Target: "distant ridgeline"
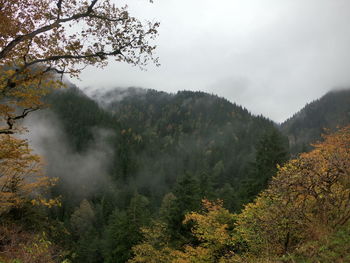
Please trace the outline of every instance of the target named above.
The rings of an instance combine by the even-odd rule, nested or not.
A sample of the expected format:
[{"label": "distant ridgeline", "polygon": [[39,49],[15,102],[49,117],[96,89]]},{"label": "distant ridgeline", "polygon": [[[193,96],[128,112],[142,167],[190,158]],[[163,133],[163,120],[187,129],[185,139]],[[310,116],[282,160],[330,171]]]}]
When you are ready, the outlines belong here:
[{"label": "distant ridgeline", "polygon": [[[251,187],[253,180],[261,181],[251,193],[253,197],[265,186],[273,171],[263,174],[257,171],[260,162],[272,167],[277,163],[283,163],[288,157],[288,140],[293,154],[309,150],[310,144],[320,139],[324,129],[334,130],[338,126],[343,126],[350,123],[350,90],[334,91],[307,105],[302,110],[286,121],[279,127],[265,117],[252,115],[244,108],[217,96],[201,92],[181,91],[174,94],[138,88],[117,89],[104,93],[95,93],[92,100],[75,86],[63,91],[52,93],[48,98],[51,109],[58,117],[61,122],[72,148],[78,152],[84,152],[94,139],[95,129],[106,129],[111,131],[112,137],[108,139],[114,150],[110,169],[111,177],[117,182],[128,185],[155,200],[161,199],[166,193],[171,191],[179,177],[190,173],[202,186],[202,192],[215,192],[214,196],[225,199],[232,191],[236,199],[229,208],[238,209],[242,203],[252,198],[247,196],[241,200],[242,196],[249,192],[245,187]],[[260,160],[258,154],[268,156],[272,160]],[[264,152],[268,147],[273,153]]]},{"label": "distant ridgeline", "polygon": [[288,137],[291,151],[294,154],[301,152],[307,151],[311,149],[310,143],[314,143],[321,139],[321,135],[328,131],[326,130],[333,131],[339,127],[343,127],[348,124],[350,124],[350,89],[345,89],[343,90],[331,91],[319,99],[308,104],[301,110],[292,117],[281,124],[281,131]]}]

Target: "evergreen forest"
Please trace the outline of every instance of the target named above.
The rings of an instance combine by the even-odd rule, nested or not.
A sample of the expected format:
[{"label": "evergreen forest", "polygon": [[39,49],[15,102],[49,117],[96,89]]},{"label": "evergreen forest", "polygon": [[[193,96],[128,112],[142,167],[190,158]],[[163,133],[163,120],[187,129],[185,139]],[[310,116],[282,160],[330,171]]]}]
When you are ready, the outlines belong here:
[{"label": "evergreen forest", "polygon": [[[56,180],[45,195],[60,203],[42,207],[28,204],[4,212],[1,221],[7,225],[11,222],[12,228],[3,228],[2,246],[8,250],[3,258],[18,257],[19,262],[27,262],[28,253],[37,258],[33,262],[203,262],[313,262],[320,257],[326,262],[342,259],[349,243],[348,208],[347,203],[349,162],[349,128],[338,129],[349,123],[349,90],[333,92],[310,104],[280,126],[265,117],[252,115],[248,110],[217,96],[202,92],[180,91],[174,94],[138,88],[118,89],[88,97],[74,85],[64,90],[54,91],[45,97],[46,109],[25,119],[30,131],[29,138],[35,150],[44,157],[46,176]],[[17,246],[29,246],[34,251],[18,253]],[[324,128],[329,128],[328,135],[320,140]],[[313,192],[305,193],[303,189],[313,188]],[[341,159],[333,163],[334,155]],[[17,236],[15,241],[6,236]],[[290,154],[289,143],[294,149]],[[46,254],[47,259],[38,259]],[[32,245],[25,244],[29,239]]]}]

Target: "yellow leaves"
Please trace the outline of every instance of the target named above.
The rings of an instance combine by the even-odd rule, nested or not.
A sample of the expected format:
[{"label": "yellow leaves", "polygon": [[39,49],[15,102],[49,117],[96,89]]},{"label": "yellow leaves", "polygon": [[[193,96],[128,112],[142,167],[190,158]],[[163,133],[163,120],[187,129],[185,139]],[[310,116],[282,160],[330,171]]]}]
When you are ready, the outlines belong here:
[{"label": "yellow leaves", "polygon": [[[143,23],[134,17],[129,16],[127,7],[119,8],[109,0],[101,1],[78,1],[72,0],[62,1],[58,7],[58,1],[42,0],[19,0],[15,1],[2,1],[0,11],[0,106],[0,123],[5,126],[0,128],[0,133],[12,134],[18,132],[16,121],[26,116],[19,113],[24,110],[41,108],[43,104],[40,100],[45,94],[53,89],[65,87],[60,80],[65,75],[72,77],[79,77],[80,72],[88,65],[103,67],[108,64],[107,57],[114,56],[116,60],[144,67],[150,60],[158,65],[158,59],[153,57],[155,46],[148,43],[158,35],[157,29],[160,23],[154,22]],[[141,137],[134,138],[141,143]]]},{"label": "yellow leaves", "polygon": [[45,199],[41,196],[48,188],[54,184],[57,180],[43,176],[41,169],[42,164],[41,164],[39,155],[32,154],[27,142],[9,135],[0,135],[0,214],[5,213],[12,208],[18,208],[28,202],[34,205],[42,205],[50,207],[60,204],[57,199]]},{"label": "yellow leaves", "polygon": [[191,221],[194,223],[194,227],[192,228],[192,232],[199,242],[199,245],[195,247],[185,245],[184,252],[177,252],[178,260],[173,262],[214,262],[214,258],[225,258],[227,252],[227,248],[231,248],[235,246],[237,241],[233,229],[236,216],[224,208],[221,200],[214,202],[205,199],[202,200],[203,212],[199,213],[193,212],[186,215],[185,218],[184,223]]},{"label": "yellow leaves", "polygon": [[173,250],[169,247],[165,247],[160,249],[155,247],[150,244],[146,243],[142,243],[142,244],[134,246],[132,250],[135,256],[127,262],[132,263],[167,263],[172,262],[173,255],[172,257]]},{"label": "yellow leaves", "polygon": [[164,235],[167,226],[162,223],[155,223],[152,228],[146,228],[142,229],[145,239],[143,243],[133,247],[133,251],[135,255],[129,262],[135,263],[148,262],[197,263],[214,262],[218,259],[222,262],[234,254],[227,249],[235,246],[236,240],[233,236],[233,227],[235,216],[222,207],[222,201],[212,202],[203,199],[203,212],[199,213],[193,212],[186,215],[184,220],[184,224],[190,221],[195,224],[191,231],[198,240],[198,246],[186,245],[180,250],[171,249]]},{"label": "yellow leaves", "polygon": [[61,206],[61,203],[58,198],[54,199],[48,199],[40,197],[37,198],[39,199],[33,199],[29,202],[34,206],[45,206],[49,208],[51,208],[55,206]]},{"label": "yellow leaves", "polygon": [[[282,256],[291,253],[300,251],[304,244],[311,244],[325,239],[350,222],[350,125],[333,134],[325,136],[325,141],[315,145],[315,149],[308,153],[301,154],[297,159],[289,161],[283,166],[278,168],[278,172],[267,189],[261,193],[253,202],[246,205],[241,213],[237,215],[233,215],[223,208],[221,201],[213,202],[203,200],[203,211],[189,213],[185,216],[184,223],[193,223],[191,231],[197,240],[195,244],[188,244],[180,249],[170,249],[167,242],[158,242],[161,238],[165,226],[145,229],[144,234],[146,238],[144,242],[134,248],[135,257],[129,262],[143,262],[200,263],[211,262],[279,262]],[[239,250],[239,254],[233,252]]]},{"label": "yellow leaves", "polygon": [[185,246],[185,247],[184,251],[181,251],[177,250],[172,253],[173,258],[175,258],[170,262],[175,263],[212,263],[213,261],[213,255],[212,255],[210,250],[206,248],[200,246],[196,247],[189,246]]},{"label": "yellow leaves", "polygon": [[238,214],[235,228],[238,234],[237,234],[249,247],[250,252],[254,254],[258,254],[271,253],[271,250],[277,253],[282,253],[284,248],[282,240],[286,237],[288,232],[291,228],[288,223],[283,220],[285,215],[283,210],[279,211],[279,209],[285,209],[289,206],[284,205],[283,208],[276,204],[279,204],[278,199],[271,199],[264,193],[259,196],[256,199],[253,203],[246,205],[242,213]]},{"label": "yellow leaves", "polygon": [[324,136],[325,141],[314,145],[315,149],[308,153],[301,154],[299,158],[290,162],[287,166],[279,170],[278,176],[273,181],[269,191],[276,193],[279,192],[283,194],[284,198],[288,198],[292,202],[297,203],[299,208],[306,211],[309,210],[314,212],[309,214],[314,215],[308,220],[317,221],[321,221],[318,223],[330,224],[334,226],[340,218],[350,211],[350,210],[339,210],[339,208],[344,201],[350,201],[348,196],[349,186],[345,183],[349,181],[350,165],[350,127],[346,127],[333,134]]},{"label": "yellow leaves", "polygon": [[[0,134],[7,130],[12,133],[18,132],[19,129],[15,125],[17,120],[25,116],[23,112],[34,110],[43,106],[41,98],[51,90],[60,85],[58,80],[52,79],[52,74],[39,72],[40,66],[36,69],[24,69],[21,71],[19,66],[12,64],[12,65],[0,67],[0,113]],[[12,69],[16,67],[16,71]]]},{"label": "yellow leaves", "polygon": [[316,240],[340,227],[349,221],[350,207],[350,186],[349,182],[350,168],[350,125],[333,134],[324,136],[325,141],[314,145],[315,149],[311,152],[302,154],[296,159],[290,161],[283,166],[278,168],[278,173],[272,180],[268,189],[260,194],[253,203],[246,205],[242,213],[237,216],[236,229],[248,245],[251,252],[258,254],[280,255],[296,248],[306,240]]},{"label": "yellow leaves", "polygon": [[202,202],[204,210],[206,210],[202,214],[194,212],[190,213],[185,216],[184,223],[188,223],[189,221],[193,221],[195,225],[192,230],[192,232],[198,240],[202,242],[202,246],[207,247],[213,250],[216,250],[223,246],[228,245],[234,245],[234,240],[229,230],[230,228],[232,229],[234,221],[234,215],[230,214],[228,210],[224,209],[222,205],[222,201],[212,202],[205,199]]},{"label": "yellow leaves", "polygon": [[172,262],[174,250],[170,248],[168,242],[168,238],[166,235],[166,227],[164,223],[158,222],[154,222],[152,227],[145,227],[141,229],[142,233],[144,237],[144,241],[140,244],[133,247],[132,250],[135,256],[127,262],[134,263],[167,263]]}]

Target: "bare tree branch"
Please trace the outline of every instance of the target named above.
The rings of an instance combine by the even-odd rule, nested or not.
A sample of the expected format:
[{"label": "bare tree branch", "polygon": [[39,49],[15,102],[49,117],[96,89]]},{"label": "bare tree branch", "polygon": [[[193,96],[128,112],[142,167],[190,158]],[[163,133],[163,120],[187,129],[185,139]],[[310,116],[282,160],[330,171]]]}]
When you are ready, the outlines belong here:
[{"label": "bare tree branch", "polygon": [[7,125],[8,127],[4,129],[0,129],[0,134],[13,134],[15,133],[13,129],[14,124],[16,120],[22,119],[26,117],[29,113],[33,112],[39,109],[39,107],[34,107],[36,108],[28,108],[24,109],[20,115],[12,116],[8,116],[6,120]]},{"label": "bare tree branch", "polygon": [[55,61],[63,59],[67,60],[71,59],[75,60],[93,58],[99,58],[103,60],[108,56],[122,55],[122,52],[119,50],[114,50],[116,51],[108,52],[103,52],[103,51],[91,54],[83,55],[75,55],[67,54],[63,55],[51,56],[46,58],[40,59],[35,60],[27,64],[27,66],[31,66],[35,64],[47,62],[51,61]]}]

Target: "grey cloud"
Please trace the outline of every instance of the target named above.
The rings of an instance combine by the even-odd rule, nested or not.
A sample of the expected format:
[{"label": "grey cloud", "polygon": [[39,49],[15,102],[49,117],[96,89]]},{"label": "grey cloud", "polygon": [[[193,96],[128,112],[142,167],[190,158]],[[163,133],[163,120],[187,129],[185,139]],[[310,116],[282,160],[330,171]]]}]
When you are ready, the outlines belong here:
[{"label": "grey cloud", "polygon": [[[203,90],[217,94],[246,107],[255,113],[261,113],[277,121],[282,121],[290,116],[306,103],[319,97],[335,86],[348,86],[350,82],[348,70],[350,66],[350,53],[348,49],[350,43],[350,1],[346,0],[233,0],[214,1],[210,0],[175,0],[157,1],[152,5],[142,0],[127,1],[132,13],[143,18],[159,20],[161,24],[157,53],[160,57],[162,66],[158,68],[150,66],[148,72],[141,71],[137,68],[122,64],[112,63],[104,70],[89,69],[81,75],[82,83],[76,82],[79,86],[90,86],[108,89],[117,86],[136,86],[174,92],[178,90]],[[249,83],[244,86],[247,91],[240,90],[242,86],[238,81],[243,78]]]},{"label": "grey cloud", "polygon": [[43,156],[47,175],[60,178],[60,183],[72,191],[74,196],[81,198],[86,197],[92,194],[100,187],[109,183],[108,171],[109,163],[112,159],[113,153],[112,149],[103,141],[106,137],[111,136],[110,131],[106,130],[95,130],[95,142],[83,153],[74,152],[70,146],[59,122],[53,113],[47,111],[39,114],[33,114],[25,120],[25,124],[29,129],[29,133],[24,135],[28,139],[35,152]]}]

